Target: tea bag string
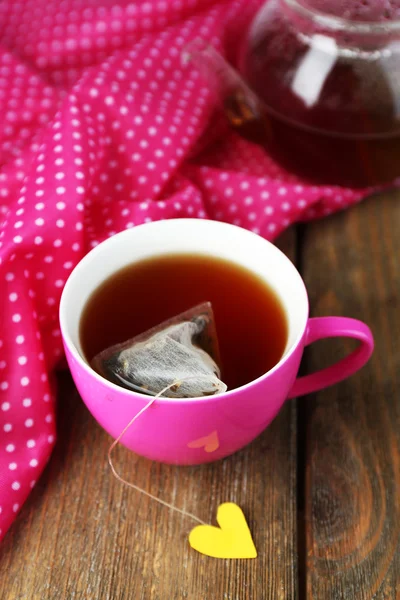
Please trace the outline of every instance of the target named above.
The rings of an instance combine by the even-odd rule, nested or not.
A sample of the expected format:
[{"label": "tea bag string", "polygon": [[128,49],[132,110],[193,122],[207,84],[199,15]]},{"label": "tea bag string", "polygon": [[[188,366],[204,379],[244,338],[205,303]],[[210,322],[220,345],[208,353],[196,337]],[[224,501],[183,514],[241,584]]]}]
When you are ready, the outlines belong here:
[{"label": "tea bag string", "polygon": [[197,375],[195,376],[186,377],[179,380],[175,380],[163,389],[146,404],[130,421],[114,441],[111,445],[108,451],[108,461],[113,474],[120,482],[141,493],[172,510],[181,514],[184,516],[194,520],[200,524],[207,525],[204,521],[191,513],[175,506],[143,489],[135,484],[128,481],[118,474],[113,464],[111,455],[114,449],[118,444],[124,435],[136,420],[140,418],[153,404],[158,398],[162,397],[163,394],[174,386],[180,386],[185,381],[192,379],[196,379],[202,376]]}]

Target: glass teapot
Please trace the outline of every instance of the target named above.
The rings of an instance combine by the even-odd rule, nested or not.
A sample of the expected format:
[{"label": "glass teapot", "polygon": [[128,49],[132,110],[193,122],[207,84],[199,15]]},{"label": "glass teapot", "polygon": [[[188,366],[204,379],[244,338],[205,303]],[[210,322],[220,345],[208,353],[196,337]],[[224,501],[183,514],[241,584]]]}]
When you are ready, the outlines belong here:
[{"label": "glass teapot", "polygon": [[390,183],[400,176],[400,0],[268,0],[259,11],[252,23],[239,54],[239,73],[218,54],[215,49],[200,40],[196,40],[186,49],[186,59],[191,61],[206,74],[208,83],[213,81],[231,125],[243,136],[263,145],[271,156],[286,169],[308,180],[320,183],[359,187]]}]

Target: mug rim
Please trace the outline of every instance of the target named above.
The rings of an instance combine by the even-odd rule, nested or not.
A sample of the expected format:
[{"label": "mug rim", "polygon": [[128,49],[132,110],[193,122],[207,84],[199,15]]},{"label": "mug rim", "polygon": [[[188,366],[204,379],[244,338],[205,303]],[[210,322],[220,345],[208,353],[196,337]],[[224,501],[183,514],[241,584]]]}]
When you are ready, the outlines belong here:
[{"label": "mug rim", "polygon": [[[124,236],[134,235],[135,229],[154,226],[162,221],[154,221],[137,225],[132,228],[118,232],[113,236],[104,240],[86,254],[75,266],[69,275],[62,292],[59,307],[59,322],[63,343],[81,368],[85,371],[86,375],[95,379],[100,384],[131,399],[150,400],[153,396],[144,394],[121,387],[98,374],[82,356],[72,339],[66,323],[67,319],[66,313],[67,309],[66,300],[68,289],[78,270],[84,269],[86,265],[103,252],[105,246],[113,244],[115,239]],[[239,387],[215,395],[190,398],[172,398],[161,396],[157,398],[157,402],[180,404],[184,402],[194,403],[218,401],[235,394],[247,390],[280,370],[296,351],[306,331],[309,318],[309,301],[306,287],[300,273],[292,261],[276,246],[268,240],[249,230],[229,223],[211,220],[190,218],[167,219],[162,222],[182,222],[183,227],[186,223],[200,222],[204,221],[245,232],[258,238],[273,248],[273,250],[290,263],[298,277],[299,283],[304,293],[305,309],[304,322],[292,344],[284,353],[278,362],[270,369],[255,379]],[[83,314],[81,310],[79,317]],[[231,262],[236,262],[234,258]]]}]

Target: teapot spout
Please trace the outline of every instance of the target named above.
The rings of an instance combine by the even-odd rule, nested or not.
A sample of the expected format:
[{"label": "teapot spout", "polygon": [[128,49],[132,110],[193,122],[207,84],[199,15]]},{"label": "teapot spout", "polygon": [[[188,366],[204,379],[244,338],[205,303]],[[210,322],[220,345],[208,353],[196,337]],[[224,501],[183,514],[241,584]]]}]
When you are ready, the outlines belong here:
[{"label": "teapot spout", "polygon": [[201,39],[196,39],[186,46],[182,54],[182,60],[184,64],[192,63],[200,72],[221,105],[230,123],[234,128],[241,129],[250,123],[262,120],[262,104],[256,94],[251,90],[237,70],[232,67],[211,45]]}]

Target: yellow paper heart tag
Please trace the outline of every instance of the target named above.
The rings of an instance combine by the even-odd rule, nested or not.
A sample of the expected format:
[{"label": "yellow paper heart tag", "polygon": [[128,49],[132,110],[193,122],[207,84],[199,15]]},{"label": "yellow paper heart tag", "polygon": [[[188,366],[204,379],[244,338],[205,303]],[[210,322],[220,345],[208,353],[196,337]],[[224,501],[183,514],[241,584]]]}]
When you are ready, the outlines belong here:
[{"label": "yellow paper heart tag", "polygon": [[257,558],[257,552],[248,526],[243,512],[239,506],[234,503],[223,503],[218,508],[216,517],[219,527],[208,525],[201,525],[197,526],[190,532],[189,539],[190,546],[195,550],[205,555],[216,558],[233,559]]}]

